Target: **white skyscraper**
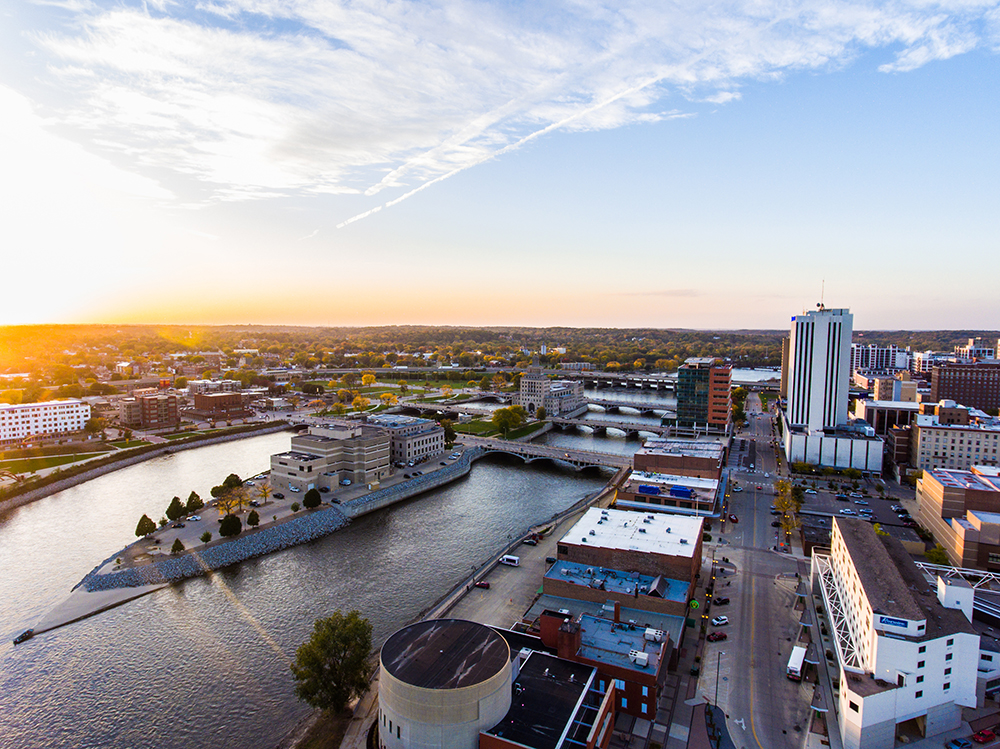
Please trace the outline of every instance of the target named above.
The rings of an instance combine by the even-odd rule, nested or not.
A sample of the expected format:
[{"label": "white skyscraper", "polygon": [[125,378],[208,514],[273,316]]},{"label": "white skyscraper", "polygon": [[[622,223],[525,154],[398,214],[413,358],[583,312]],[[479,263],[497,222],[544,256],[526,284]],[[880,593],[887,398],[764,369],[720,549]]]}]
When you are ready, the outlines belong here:
[{"label": "white skyscraper", "polygon": [[789,423],[804,426],[813,431],[846,424],[848,419],[848,388],[850,375],[853,317],[847,309],[828,309],[820,308],[792,318],[789,343],[788,407],[787,416]]}]

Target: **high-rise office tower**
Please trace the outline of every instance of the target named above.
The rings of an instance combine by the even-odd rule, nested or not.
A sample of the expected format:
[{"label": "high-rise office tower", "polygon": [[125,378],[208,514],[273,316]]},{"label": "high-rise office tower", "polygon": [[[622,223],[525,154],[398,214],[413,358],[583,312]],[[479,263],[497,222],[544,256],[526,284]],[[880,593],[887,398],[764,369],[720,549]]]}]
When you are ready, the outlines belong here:
[{"label": "high-rise office tower", "polygon": [[853,317],[847,309],[827,309],[821,306],[817,309],[792,318],[789,342],[788,371],[788,399],[787,416],[789,424],[802,425],[813,432],[846,424],[848,420],[848,388],[850,375]]}]

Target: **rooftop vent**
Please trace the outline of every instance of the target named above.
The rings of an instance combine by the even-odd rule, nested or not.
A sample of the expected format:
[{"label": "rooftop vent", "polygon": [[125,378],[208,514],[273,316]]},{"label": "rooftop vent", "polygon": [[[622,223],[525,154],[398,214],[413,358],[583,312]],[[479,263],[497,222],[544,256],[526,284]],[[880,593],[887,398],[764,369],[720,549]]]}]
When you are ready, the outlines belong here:
[{"label": "rooftop vent", "polygon": [[642,651],[636,650],[630,650],[629,655],[629,660],[634,664],[642,668],[648,667],[648,654]]}]

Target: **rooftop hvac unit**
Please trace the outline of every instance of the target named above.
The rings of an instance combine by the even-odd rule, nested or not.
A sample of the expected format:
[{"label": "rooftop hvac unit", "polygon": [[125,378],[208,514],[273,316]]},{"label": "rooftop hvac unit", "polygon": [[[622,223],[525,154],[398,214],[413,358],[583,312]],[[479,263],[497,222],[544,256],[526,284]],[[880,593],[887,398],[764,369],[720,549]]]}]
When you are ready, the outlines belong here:
[{"label": "rooftop hvac unit", "polygon": [[566,568],[562,568],[561,570],[561,574],[565,576],[567,576],[570,574],[570,570]]},{"label": "rooftop hvac unit", "polygon": [[642,651],[636,650],[630,650],[629,655],[629,660],[634,664],[642,668],[648,667],[648,654]]},{"label": "rooftop hvac unit", "polygon": [[593,536],[597,535],[596,534],[596,531],[593,529],[591,529],[588,535]]},{"label": "rooftop hvac unit", "polygon": [[665,532],[669,534],[671,531],[671,527],[667,527]]},{"label": "rooftop hvac unit", "polygon": [[644,640],[652,642],[662,642],[664,637],[664,632],[661,630],[650,628],[646,628],[644,635]]},{"label": "rooftop hvac unit", "polygon": [[688,540],[684,538],[681,538],[679,541],[681,545],[686,545],[688,542]]},{"label": "rooftop hvac unit", "polygon": [[594,570],[591,566],[586,569],[586,574],[589,576],[593,576],[594,572]]},{"label": "rooftop hvac unit", "polygon": [[646,529],[644,528],[640,528],[637,530],[641,533],[646,533]]},{"label": "rooftop hvac unit", "polygon": [[649,524],[651,521],[648,517],[643,519],[643,523],[645,524]]}]

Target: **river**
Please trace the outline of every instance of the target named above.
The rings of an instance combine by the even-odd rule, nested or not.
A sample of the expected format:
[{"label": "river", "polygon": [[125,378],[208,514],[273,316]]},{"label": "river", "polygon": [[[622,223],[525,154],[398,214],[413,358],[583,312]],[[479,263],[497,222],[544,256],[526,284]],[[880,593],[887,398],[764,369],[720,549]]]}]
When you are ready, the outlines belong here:
[{"label": "river", "polygon": [[308,637],[314,620],[335,610],[356,608],[372,621],[376,643],[413,618],[516,535],[569,506],[604,484],[605,478],[536,463],[524,469],[516,459],[497,458],[477,461],[468,477],[432,493],[363,518],[324,539],[176,585],[14,647],[10,639],[60,601],[93,566],[131,540],[139,515],[160,516],[174,494],[185,498],[193,488],[204,496],[231,471],[246,477],[268,468],[268,455],[288,448],[289,434],[280,433],[186,451],[126,468],[25,506],[0,519],[0,635],[0,744],[6,749],[118,747],[272,747],[310,710],[295,699],[288,665],[297,647]]}]

